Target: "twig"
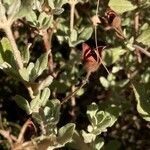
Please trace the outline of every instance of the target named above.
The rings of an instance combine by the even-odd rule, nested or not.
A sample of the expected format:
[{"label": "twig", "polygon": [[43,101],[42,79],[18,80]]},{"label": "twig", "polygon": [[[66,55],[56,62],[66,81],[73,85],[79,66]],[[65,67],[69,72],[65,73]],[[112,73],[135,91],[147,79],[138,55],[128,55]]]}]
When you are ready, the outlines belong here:
[{"label": "twig", "polygon": [[[139,25],[140,21],[139,23],[140,19],[140,11],[139,11],[135,13],[134,19],[134,23],[135,35],[134,37],[136,38],[138,34],[139,29]],[[140,51],[138,49],[134,49],[136,50],[135,53],[137,55],[137,59],[140,64],[142,61],[142,59]],[[140,0],[137,0],[137,4],[139,5]]]},{"label": "twig", "polygon": [[70,17],[70,34],[73,30],[74,24],[74,18],[75,6],[77,2],[77,0],[70,0],[69,3],[71,8]]},{"label": "twig", "polygon": [[3,29],[7,36],[7,37],[9,40],[12,47],[14,56],[16,63],[16,64],[18,68],[19,69],[23,68],[23,64],[22,59],[20,53],[20,51],[19,51],[13,35],[11,28],[12,23],[11,21],[7,19],[5,12],[5,7],[3,5],[1,0],[0,1],[0,12],[1,16],[0,21],[0,28]]},{"label": "twig", "polygon": [[0,134],[5,138],[6,138],[11,146],[12,148],[13,146],[13,142],[9,131],[1,130],[0,129]]},{"label": "twig", "polygon": [[[71,105],[73,108],[76,104],[75,97],[73,95],[71,98]],[[73,85],[71,88],[71,92],[73,92],[75,90],[75,86]]]},{"label": "twig", "polygon": [[[98,48],[97,35],[97,25],[94,26],[95,32],[95,41],[96,49],[98,52]],[[107,72],[109,74],[110,74],[109,70],[108,70],[103,61],[100,55],[99,57],[101,62],[103,66]],[[98,16],[98,12],[100,1],[100,0],[97,1],[96,15],[97,16]]]},{"label": "twig", "polygon": [[23,126],[19,134],[17,141],[17,143],[22,143],[24,139],[24,135],[27,128],[29,124],[32,124],[33,125],[32,121],[29,119],[28,119]]},{"label": "twig", "polygon": [[62,100],[61,105],[62,105],[67,102],[68,102],[69,98],[70,99],[82,88],[87,82],[91,73],[92,72],[88,72],[85,78],[82,82],[82,84],[78,87],[71,93]]},{"label": "twig", "polygon": [[150,57],[150,52],[149,52],[145,49],[135,44],[132,46],[136,49],[137,49],[143,53],[147,56]]},{"label": "twig", "polygon": [[53,56],[51,50],[51,46],[52,48],[51,43],[53,33],[53,29],[42,29],[41,31],[44,43],[46,51],[49,51],[49,60],[48,61],[49,71],[52,73],[54,69],[53,60]]},{"label": "twig", "polygon": [[7,37],[9,40],[12,47],[14,56],[16,63],[16,64],[18,68],[18,69],[22,69],[23,68],[23,64],[20,52],[18,49],[17,45],[15,40],[10,26],[8,25],[6,25],[3,29],[7,36]]}]

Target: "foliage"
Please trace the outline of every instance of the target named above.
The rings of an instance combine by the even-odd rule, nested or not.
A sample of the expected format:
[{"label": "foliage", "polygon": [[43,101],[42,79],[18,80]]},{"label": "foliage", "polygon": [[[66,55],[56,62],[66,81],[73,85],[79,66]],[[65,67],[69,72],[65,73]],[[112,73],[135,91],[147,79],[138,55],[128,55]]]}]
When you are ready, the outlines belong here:
[{"label": "foliage", "polygon": [[[2,112],[2,119],[0,123],[0,140],[5,141],[1,148],[4,149],[55,149],[60,148],[96,150],[114,148],[119,149],[124,144],[116,138],[111,131],[118,127],[123,128],[119,122],[118,118],[124,118],[124,115],[131,111],[131,115],[141,119],[140,116],[149,123],[150,119],[149,97],[150,93],[150,75],[149,60],[150,54],[149,50],[150,42],[149,10],[150,4],[149,0],[112,0],[104,1],[80,0],[32,0],[28,1],[22,0],[0,0],[0,31],[1,35],[0,44],[0,68],[3,73],[0,83],[4,85],[0,91],[1,94],[0,101],[5,112],[9,114],[5,108],[6,103],[5,99],[16,104],[10,109],[18,111],[19,106],[26,114],[22,119],[16,118],[21,122],[13,126],[19,126],[19,130],[11,127],[12,132],[8,131],[9,127],[9,117]],[[93,51],[98,47],[107,45],[100,58],[101,66],[99,70],[85,77],[85,72],[82,61],[81,48],[84,42],[88,43]],[[38,134],[34,133],[28,136],[26,135],[30,123],[37,130]],[[136,149],[139,147],[134,140],[130,140],[135,144],[128,149]],[[32,123],[28,121],[21,127],[20,125],[28,118],[32,118]],[[112,133],[111,138],[109,139],[109,133]],[[109,13],[106,11],[112,9]],[[113,14],[108,16],[110,12]],[[5,136],[9,134],[13,136]]]}]

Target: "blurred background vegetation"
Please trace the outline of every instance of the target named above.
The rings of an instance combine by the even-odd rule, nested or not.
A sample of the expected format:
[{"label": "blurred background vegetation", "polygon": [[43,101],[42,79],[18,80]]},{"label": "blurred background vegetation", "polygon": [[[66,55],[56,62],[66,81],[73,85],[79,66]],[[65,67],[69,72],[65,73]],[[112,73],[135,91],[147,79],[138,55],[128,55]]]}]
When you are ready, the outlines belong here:
[{"label": "blurred background vegetation", "polygon": [[[96,146],[90,149],[120,150],[119,149],[135,150],[133,149],[146,150],[150,149],[150,92],[150,25],[150,4],[149,0],[94,0],[30,0],[32,1],[18,0],[0,0],[0,16],[2,16],[3,6],[6,10],[6,16],[11,18],[11,9],[15,11],[13,22],[11,27],[17,46],[21,53],[22,59],[24,59],[24,67],[28,67],[30,62],[36,63],[37,58],[38,58],[50,49],[51,49],[49,56],[39,60],[39,62],[48,59],[48,63],[43,68],[42,72],[33,76],[29,75],[29,82],[21,73],[17,80],[3,65],[4,61],[12,65],[12,54],[8,52],[11,48],[10,40],[5,29],[1,27],[0,34],[1,42],[0,47],[1,51],[0,60],[1,65],[0,76],[0,128],[11,132],[14,136],[18,136],[20,130],[27,119],[31,118],[37,129],[36,133],[33,128],[27,128],[24,137],[27,142],[32,138],[37,137],[41,134],[41,129],[40,124],[36,121],[35,116],[19,107],[15,100],[16,95],[20,95],[29,101],[33,100],[27,89],[27,83],[40,83],[46,76],[50,75],[53,79],[49,85],[47,85],[37,92],[41,92],[46,87],[50,88],[49,100],[58,99],[60,103],[67,96],[80,86],[86,75],[86,73],[83,68],[82,57],[82,43],[87,43],[93,49],[97,46],[107,46],[102,53],[103,65],[97,71],[91,74],[86,85],[79,89],[77,93],[71,96],[67,102],[60,106],[59,118],[53,125],[59,128],[69,123],[74,123],[77,131],[88,130],[89,133],[81,132],[85,142],[89,138],[90,134],[89,124],[93,124],[92,112],[106,111],[115,116],[111,118],[112,122],[103,127],[100,132],[94,133],[100,140],[104,141],[104,145],[97,147]],[[109,23],[112,28],[107,30],[108,25],[103,24],[103,18],[107,19],[106,12],[108,8],[111,8],[121,20],[122,33],[125,38],[118,37],[113,25]],[[8,141],[2,136],[0,136],[0,149],[8,149]],[[76,144],[76,148],[69,143],[60,149],[80,149]],[[7,51],[8,53],[2,54],[2,51]],[[106,112],[103,116],[109,116]],[[108,73],[105,67],[110,71]],[[96,16],[97,19],[92,20]],[[13,8],[9,9],[11,5]],[[5,54],[5,60],[3,57]]]}]

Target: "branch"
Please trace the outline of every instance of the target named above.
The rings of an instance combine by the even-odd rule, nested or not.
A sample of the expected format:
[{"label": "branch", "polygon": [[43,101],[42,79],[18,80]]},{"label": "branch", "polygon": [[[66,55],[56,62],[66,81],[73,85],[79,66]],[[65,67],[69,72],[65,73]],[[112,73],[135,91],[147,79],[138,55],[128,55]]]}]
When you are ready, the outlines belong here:
[{"label": "branch", "polygon": [[145,49],[135,44],[132,46],[136,49],[137,49],[143,53],[147,56],[150,57],[150,52],[149,52]]},{"label": "branch", "polygon": [[31,124],[35,127],[33,123],[30,119],[28,119],[23,126],[19,134],[17,141],[17,143],[22,143],[24,139],[24,135],[26,130],[29,124],[30,125]]}]

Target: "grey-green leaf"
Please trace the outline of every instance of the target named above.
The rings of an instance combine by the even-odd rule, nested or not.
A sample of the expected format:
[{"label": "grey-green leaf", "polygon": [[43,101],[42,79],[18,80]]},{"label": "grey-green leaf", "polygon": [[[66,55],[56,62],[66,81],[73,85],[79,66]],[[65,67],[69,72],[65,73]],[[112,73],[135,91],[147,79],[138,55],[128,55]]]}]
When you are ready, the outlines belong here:
[{"label": "grey-green leaf", "polygon": [[75,124],[71,123],[69,123],[59,129],[58,134],[58,143],[62,145],[65,145],[66,143],[71,141],[72,139],[72,137],[75,131]]},{"label": "grey-green leaf", "polygon": [[145,45],[150,46],[150,26],[149,28],[145,30],[141,33],[141,36],[140,34],[136,40],[137,42],[142,43]]},{"label": "grey-green leaf", "polygon": [[30,50],[29,52],[30,45],[27,47],[22,49],[21,54],[22,54],[23,62],[24,64],[28,64],[28,63],[30,59]]},{"label": "grey-green leaf", "polygon": [[23,80],[28,82],[29,80],[29,73],[27,69],[28,68],[23,67],[25,68],[19,69],[20,76],[21,76]]},{"label": "grey-green leaf", "polygon": [[40,94],[39,94],[33,99],[32,100],[30,103],[30,105],[32,112],[36,112],[35,113],[39,111],[39,109],[41,106]]},{"label": "grey-green leaf", "polygon": [[0,45],[1,46],[0,51],[1,58],[4,60],[1,60],[2,62],[5,61],[15,68],[15,63],[12,51],[12,48],[10,43],[8,39],[9,38],[3,37],[5,38],[2,38]]},{"label": "grey-green leaf", "polygon": [[15,100],[19,107],[26,111],[27,114],[31,114],[32,112],[32,111],[28,102],[25,98],[19,95],[16,95],[15,98]]},{"label": "grey-green leaf", "polygon": [[122,47],[118,47],[114,48],[111,48],[104,51],[102,53],[103,56],[102,56],[104,59],[104,61],[107,66],[111,65],[120,59],[120,56],[126,53],[126,50],[121,48]]},{"label": "grey-green leaf", "polygon": [[7,12],[8,16],[8,18],[12,18],[11,19],[15,17],[15,15],[19,12],[21,4],[21,1],[19,0],[14,0],[12,4],[10,6]]},{"label": "grey-green leaf", "polygon": [[50,94],[50,89],[49,88],[45,88],[42,92],[41,97],[41,105],[44,107],[46,104],[49,98]]},{"label": "grey-green leaf", "polygon": [[91,36],[93,32],[93,28],[91,26],[87,26],[87,28],[86,26],[80,34],[78,39],[81,40],[83,40],[83,42],[89,39]]},{"label": "grey-green leaf", "polygon": [[137,110],[139,113],[143,118],[144,119],[148,121],[150,121],[150,95],[148,95],[148,93],[149,89],[148,89],[143,85],[142,84],[136,85],[138,84],[134,85],[132,84],[133,89],[135,96],[135,98],[137,102]]},{"label": "grey-green leaf", "polygon": [[43,54],[37,59],[37,60],[35,64],[33,70],[32,68],[31,77],[32,79],[30,80],[34,80],[39,76],[40,76],[47,67],[48,61],[48,52]]},{"label": "grey-green leaf", "polygon": [[6,11],[4,6],[3,5],[1,1],[0,2],[0,22],[3,22],[3,19],[6,17],[5,14]]},{"label": "grey-green leaf", "polygon": [[110,0],[108,5],[110,5],[108,6],[116,12],[121,14],[122,13],[129,11],[131,11],[137,8],[137,6],[132,4],[130,1],[126,0]]}]

